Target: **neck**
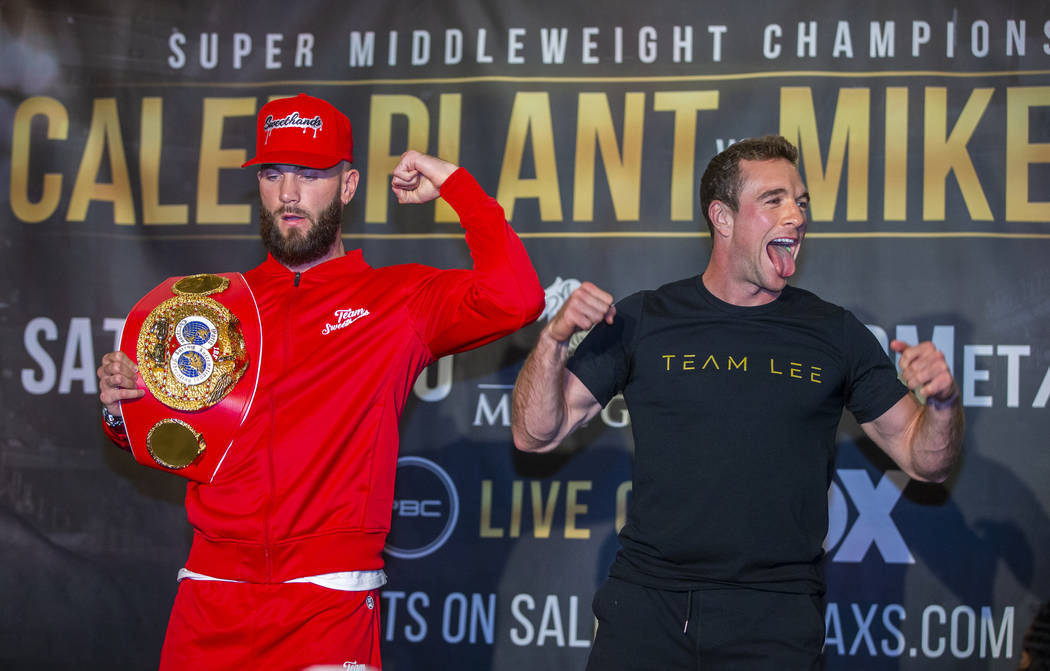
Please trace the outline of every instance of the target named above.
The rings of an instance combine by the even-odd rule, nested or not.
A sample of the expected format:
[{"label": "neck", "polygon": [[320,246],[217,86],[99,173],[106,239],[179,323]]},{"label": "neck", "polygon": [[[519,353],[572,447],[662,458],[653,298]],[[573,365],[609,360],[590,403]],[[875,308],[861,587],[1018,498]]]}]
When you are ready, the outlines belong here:
[{"label": "neck", "polygon": [[281,262],[290,272],[301,273],[325,262],[345,255],[345,250],[342,239],[340,234],[335,240],[326,253],[317,259],[302,264],[292,265]]},{"label": "neck", "polygon": [[701,276],[702,281],[705,287],[710,293],[723,302],[742,307],[752,307],[764,305],[774,301],[780,296],[781,291],[773,291],[744,280],[736,279],[724,263],[718,262],[713,254],[710,263]]}]

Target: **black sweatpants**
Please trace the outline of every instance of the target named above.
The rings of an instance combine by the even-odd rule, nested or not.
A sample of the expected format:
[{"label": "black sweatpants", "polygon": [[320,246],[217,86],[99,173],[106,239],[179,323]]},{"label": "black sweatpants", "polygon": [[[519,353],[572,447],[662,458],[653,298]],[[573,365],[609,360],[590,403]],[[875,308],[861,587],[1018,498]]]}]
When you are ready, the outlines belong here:
[{"label": "black sweatpants", "polygon": [[593,609],[598,621],[597,634],[588,660],[587,671],[763,671],[807,671],[823,669],[822,655],[825,633],[822,597],[815,595],[795,594],[734,588],[707,589],[688,592],[662,590],[640,586],[610,577],[599,589],[594,598]]}]

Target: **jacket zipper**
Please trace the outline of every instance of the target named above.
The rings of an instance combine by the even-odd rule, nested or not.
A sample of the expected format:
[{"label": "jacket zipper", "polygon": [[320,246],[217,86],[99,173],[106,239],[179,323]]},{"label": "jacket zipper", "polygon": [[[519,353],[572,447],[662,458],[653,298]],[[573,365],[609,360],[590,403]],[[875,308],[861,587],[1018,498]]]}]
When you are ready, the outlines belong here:
[{"label": "jacket zipper", "polygon": [[[265,531],[265,547],[266,567],[268,580],[273,580],[273,571],[271,547],[271,526],[276,489],[274,436],[276,431],[277,419],[277,409],[272,389],[270,399],[270,410],[271,423],[268,454],[268,470],[270,493],[268,498]],[[293,303],[298,296],[294,292],[289,298],[287,306],[285,323],[284,354],[283,368],[287,369],[292,337],[292,325]],[[300,283],[302,272],[295,272],[293,287],[297,289]]]}]

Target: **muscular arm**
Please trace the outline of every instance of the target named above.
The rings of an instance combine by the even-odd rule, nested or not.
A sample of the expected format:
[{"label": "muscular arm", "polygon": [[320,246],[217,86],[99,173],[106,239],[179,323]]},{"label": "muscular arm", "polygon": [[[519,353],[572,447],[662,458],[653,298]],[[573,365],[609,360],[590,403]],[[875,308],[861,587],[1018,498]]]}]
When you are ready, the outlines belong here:
[{"label": "muscular arm", "polygon": [[911,478],[923,481],[944,482],[961,456],[965,422],[958,391],[942,354],[927,341],[911,348],[896,339],[890,347],[901,354],[901,377],[906,385],[927,400],[925,405],[921,404],[913,394],[908,394],[875,420],[861,425],[866,434],[898,464]]},{"label": "muscular arm", "polygon": [[599,402],[581,381],[566,369],[569,341],[575,332],[588,329],[600,321],[611,323],[615,314],[612,296],[590,283],[585,283],[572,294],[558,313],[542,331],[537,344],[528,357],[517,379],[512,396],[512,434],[516,448],[526,451],[547,451],[553,449],[571,432],[597,414],[601,408]]},{"label": "muscular arm", "polygon": [[486,194],[467,171],[439,159],[414,152],[406,152],[394,173],[392,187],[401,203],[425,203],[441,195],[459,215],[473,262],[472,270],[449,270],[434,274],[417,292],[408,306],[414,316],[419,334],[435,356],[466,350],[485,344],[510,333],[535,320],[542,310],[544,303],[543,289],[521,241],[509,225],[498,202]]}]

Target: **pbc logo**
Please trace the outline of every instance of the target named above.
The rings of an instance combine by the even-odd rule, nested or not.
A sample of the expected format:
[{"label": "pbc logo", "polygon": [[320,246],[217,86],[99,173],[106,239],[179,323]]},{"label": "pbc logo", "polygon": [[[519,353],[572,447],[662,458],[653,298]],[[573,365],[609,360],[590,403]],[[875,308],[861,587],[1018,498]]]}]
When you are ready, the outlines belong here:
[{"label": "pbc logo", "polygon": [[458,520],[459,504],[458,494],[454,483],[446,471],[432,461],[421,457],[405,456],[398,459],[391,527],[385,550],[387,554],[402,559],[417,559],[433,553],[447,542]]},{"label": "pbc logo", "polygon": [[[887,564],[913,564],[915,561],[891,515],[892,511],[909,480],[909,476],[900,470],[887,470],[876,485],[864,469],[837,469],[836,474],[843,487],[833,481],[828,492],[829,516],[828,534],[823,545],[833,562],[842,563],[860,563],[863,559],[873,544]],[[856,518],[849,527],[849,501],[857,511]]]}]

